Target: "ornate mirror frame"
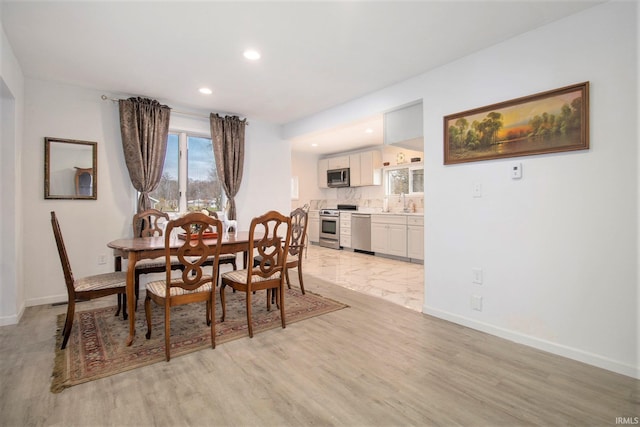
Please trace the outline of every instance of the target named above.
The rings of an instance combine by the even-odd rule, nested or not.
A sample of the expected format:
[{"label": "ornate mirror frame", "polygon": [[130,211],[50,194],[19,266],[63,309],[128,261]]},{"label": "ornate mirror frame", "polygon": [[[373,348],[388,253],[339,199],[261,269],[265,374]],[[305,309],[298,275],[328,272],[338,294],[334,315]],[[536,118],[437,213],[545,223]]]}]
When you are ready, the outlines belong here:
[{"label": "ornate mirror frame", "polygon": [[93,142],[49,137],[45,137],[44,191],[46,199],[97,200],[97,143]]}]

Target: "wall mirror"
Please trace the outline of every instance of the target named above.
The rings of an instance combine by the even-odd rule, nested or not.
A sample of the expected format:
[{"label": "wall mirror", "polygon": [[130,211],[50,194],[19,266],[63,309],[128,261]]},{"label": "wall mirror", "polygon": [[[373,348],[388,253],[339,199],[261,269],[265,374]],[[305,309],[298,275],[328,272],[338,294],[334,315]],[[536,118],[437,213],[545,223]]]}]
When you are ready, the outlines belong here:
[{"label": "wall mirror", "polygon": [[97,143],[95,142],[45,137],[45,177],[44,181],[45,193],[45,199],[80,199],[97,200]]}]

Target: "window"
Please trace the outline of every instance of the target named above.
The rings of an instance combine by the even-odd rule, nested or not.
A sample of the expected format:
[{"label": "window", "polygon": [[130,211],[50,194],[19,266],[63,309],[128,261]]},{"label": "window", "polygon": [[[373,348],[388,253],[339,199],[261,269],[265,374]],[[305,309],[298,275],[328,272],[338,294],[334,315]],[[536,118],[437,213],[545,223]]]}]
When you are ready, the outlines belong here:
[{"label": "window", "polygon": [[206,208],[221,210],[226,202],[222,188],[217,176],[211,138],[183,133],[169,133],[163,173],[159,185],[151,195],[153,207],[165,212],[181,212],[196,211]]},{"label": "window", "polygon": [[424,189],[423,166],[418,167],[396,167],[385,170],[385,185],[386,195],[393,195],[423,193]]}]

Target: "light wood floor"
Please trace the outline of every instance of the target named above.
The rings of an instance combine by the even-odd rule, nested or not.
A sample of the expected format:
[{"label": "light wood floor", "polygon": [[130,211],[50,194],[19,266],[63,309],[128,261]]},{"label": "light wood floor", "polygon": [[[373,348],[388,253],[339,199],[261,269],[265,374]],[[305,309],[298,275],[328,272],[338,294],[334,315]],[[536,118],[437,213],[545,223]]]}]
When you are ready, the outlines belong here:
[{"label": "light wood floor", "polygon": [[[496,426],[542,425],[605,426],[616,425],[616,417],[640,416],[639,381],[530,348],[431,317],[387,301],[308,277],[306,289],[349,304],[349,308],[266,332],[181,357],[68,389],[59,394],[49,393],[56,315],[65,311],[65,306],[41,306],[27,309],[19,325],[0,327],[0,426],[98,426],[102,425],[219,426],[429,426],[433,425]],[[79,311],[98,305],[113,305],[115,297],[77,305]],[[139,330],[137,339],[145,339]]]}]

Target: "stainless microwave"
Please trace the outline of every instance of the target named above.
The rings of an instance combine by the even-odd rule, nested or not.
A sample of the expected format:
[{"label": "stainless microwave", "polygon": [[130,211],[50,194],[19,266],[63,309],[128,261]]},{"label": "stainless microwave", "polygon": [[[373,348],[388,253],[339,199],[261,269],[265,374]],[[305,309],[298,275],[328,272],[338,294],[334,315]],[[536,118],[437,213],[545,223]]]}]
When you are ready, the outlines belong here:
[{"label": "stainless microwave", "polygon": [[346,187],[350,186],[350,168],[342,168],[340,169],[327,170],[327,186],[333,188]]}]

